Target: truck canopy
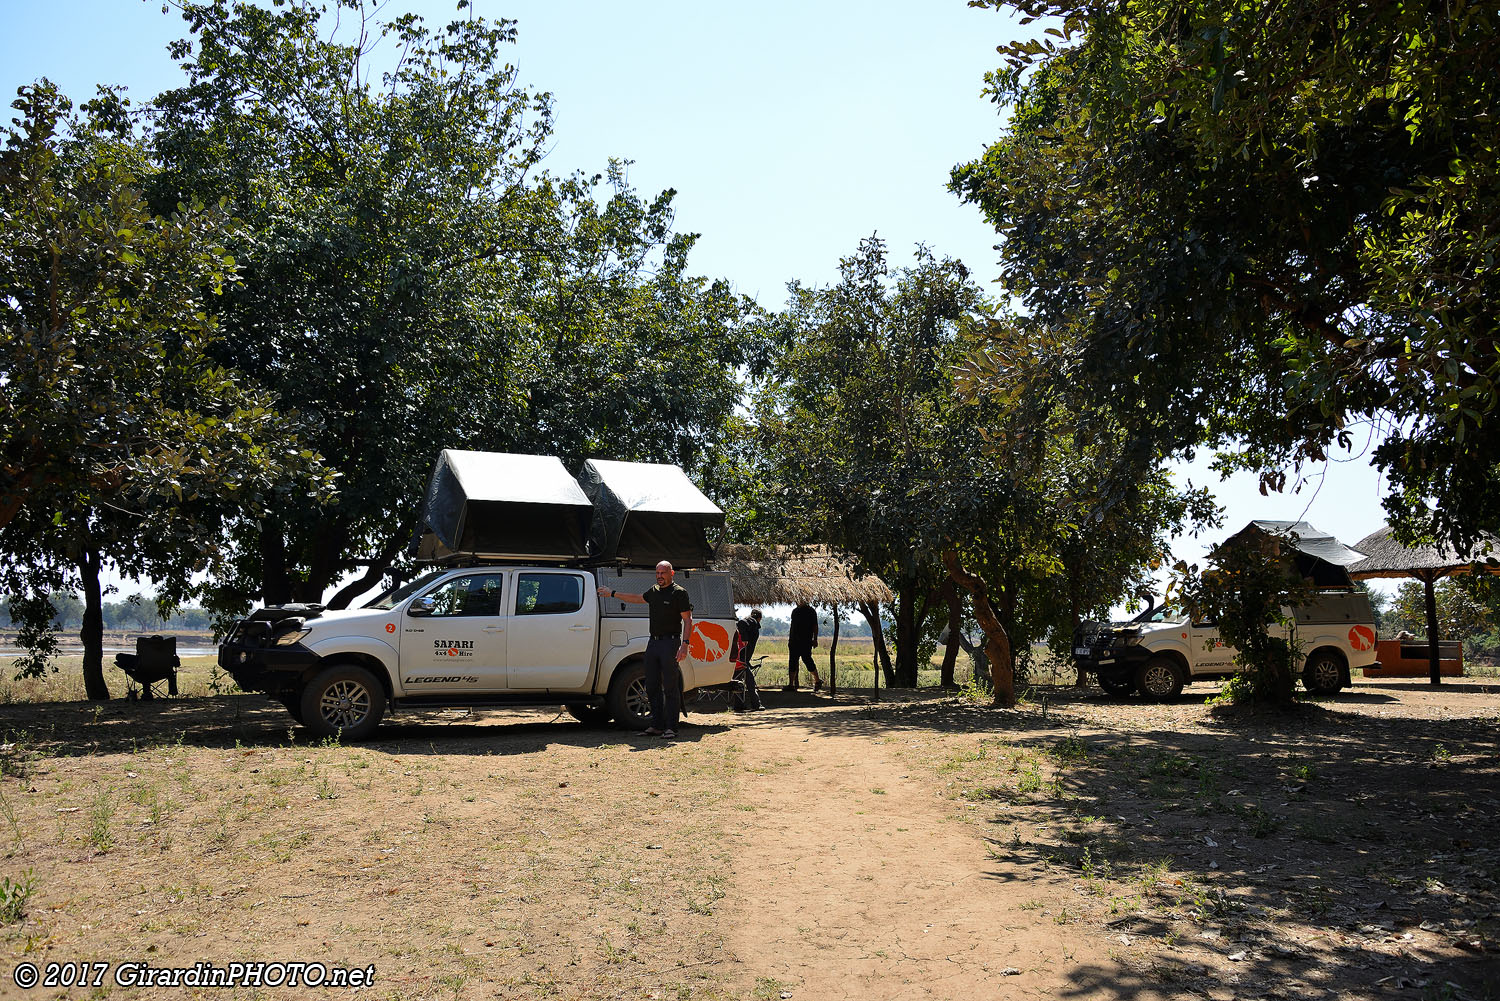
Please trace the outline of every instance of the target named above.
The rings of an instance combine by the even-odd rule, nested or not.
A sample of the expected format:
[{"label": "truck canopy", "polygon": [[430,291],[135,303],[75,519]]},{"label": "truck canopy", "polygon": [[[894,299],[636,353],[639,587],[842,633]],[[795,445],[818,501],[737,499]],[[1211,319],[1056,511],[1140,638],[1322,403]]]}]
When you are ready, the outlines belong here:
[{"label": "truck canopy", "polygon": [[446,449],[440,455],[430,477],[415,553],[422,560],[440,560],[456,554],[495,559],[576,560],[586,558],[593,505],[558,457]]},{"label": "truck canopy", "polygon": [[706,568],[714,552],[707,533],[724,527],[725,514],[695,486],[680,467],[668,464],[640,463],[590,459],[586,461],[577,480],[595,507],[591,536],[594,560],[634,566],[653,566],[664,559],[677,568]]},{"label": "truck canopy", "polygon": [[1246,527],[1226,541],[1226,545],[1251,533],[1261,533],[1279,538],[1291,545],[1293,551],[1290,555],[1299,574],[1319,588],[1352,588],[1353,582],[1346,567],[1364,558],[1363,554],[1349,548],[1332,535],[1320,530],[1304,521],[1253,520]]}]

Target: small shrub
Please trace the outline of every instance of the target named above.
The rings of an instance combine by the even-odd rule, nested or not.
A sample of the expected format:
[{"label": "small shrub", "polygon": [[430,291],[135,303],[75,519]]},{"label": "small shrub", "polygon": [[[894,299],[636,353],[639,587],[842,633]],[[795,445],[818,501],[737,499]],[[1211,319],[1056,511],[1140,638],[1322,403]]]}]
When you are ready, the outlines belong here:
[{"label": "small shrub", "polygon": [[25,909],[35,889],[35,879],[33,871],[29,869],[14,880],[9,877],[0,877],[0,923],[10,924],[20,922],[25,916]]},{"label": "small shrub", "polygon": [[33,763],[38,756],[30,741],[29,736],[24,730],[13,734],[8,733],[6,742],[0,744],[0,775],[24,780],[30,776]]},{"label": "small shrub", "polygon": [[114,835],[110,825],[116,809],[116,805],[110,791],[104,788],[98,794],[91,808],[89,816],[89,828],[86,838],[87,842],[100,852],[109,852],[115,845]]},{"label": "small shrub", "polygon": [[1057,742],[1052,751],[1053,758],[1061,764],[1077,764],[1085,762],[1088,756],[1085,742],[1077,736],[1069,736],[1061,739]]}]

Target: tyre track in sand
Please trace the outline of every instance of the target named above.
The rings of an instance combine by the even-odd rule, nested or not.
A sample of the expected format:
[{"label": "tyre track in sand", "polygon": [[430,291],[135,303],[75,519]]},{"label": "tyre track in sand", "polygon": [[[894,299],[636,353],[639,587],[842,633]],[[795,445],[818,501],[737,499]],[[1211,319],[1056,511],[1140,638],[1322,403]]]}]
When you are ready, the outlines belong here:
[{"label": "tyre track in sand", "polygon": [[899,757],[899,736],[880,731],[853,706],[805,711],[787,708],[738,718],[733,736],[743,752],[739,794],[745,810],[736,869],[738,924],[729,938],[743,989],[767,993],[775,980],[783,993],[799,998],[932,999],[1031,997],[1103,998],[1117,996],[1107,985],[1115,965],[1095,939],[1059,925],[1051,918],[1075,896],[1068,882],[992,857],[982,829],[960,821],[928,775],[915,774]]}]

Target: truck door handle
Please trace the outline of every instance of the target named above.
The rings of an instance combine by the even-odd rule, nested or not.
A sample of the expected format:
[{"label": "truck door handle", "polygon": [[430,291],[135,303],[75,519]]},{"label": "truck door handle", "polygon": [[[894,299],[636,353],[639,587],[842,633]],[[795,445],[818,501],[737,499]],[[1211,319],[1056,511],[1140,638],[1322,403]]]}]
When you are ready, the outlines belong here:
[{"label": "truck door handle", "polygon": [[570,631],[591,631],[592,627],[590,625],[582,624],[576,624],[570,627]]},{"label": "truck door handle", "polygon": [[484,627],[484,632],[491,633],[503,632],[505,627],[496,625],[492,625]]}]

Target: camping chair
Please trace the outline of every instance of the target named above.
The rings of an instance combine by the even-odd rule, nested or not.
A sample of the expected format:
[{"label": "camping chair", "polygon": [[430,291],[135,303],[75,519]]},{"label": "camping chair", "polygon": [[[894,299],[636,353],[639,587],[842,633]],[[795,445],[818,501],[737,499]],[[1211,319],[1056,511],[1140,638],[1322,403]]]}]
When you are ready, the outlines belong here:
[{"label": "camping chair", "polygon": [[136,654],[121,653],[116,655],[115,662],[117,667],[142,687],[142,700],[153,700],[152,685],[164,680],[168,683],[168,695],[177,695],[177,670],[180,666],[180,659],[176,652],[176,636],[154,636],[136,638]]},{"label": "camping chair", "polygon": [[738,711],[748,710],[748,686],[745,679],[747,675],[758,681],[758,677],[754,673],[768,655],[762,655],[751,661],[737,660],[733,676],[732,685],[729,702],[731,708]]}]

